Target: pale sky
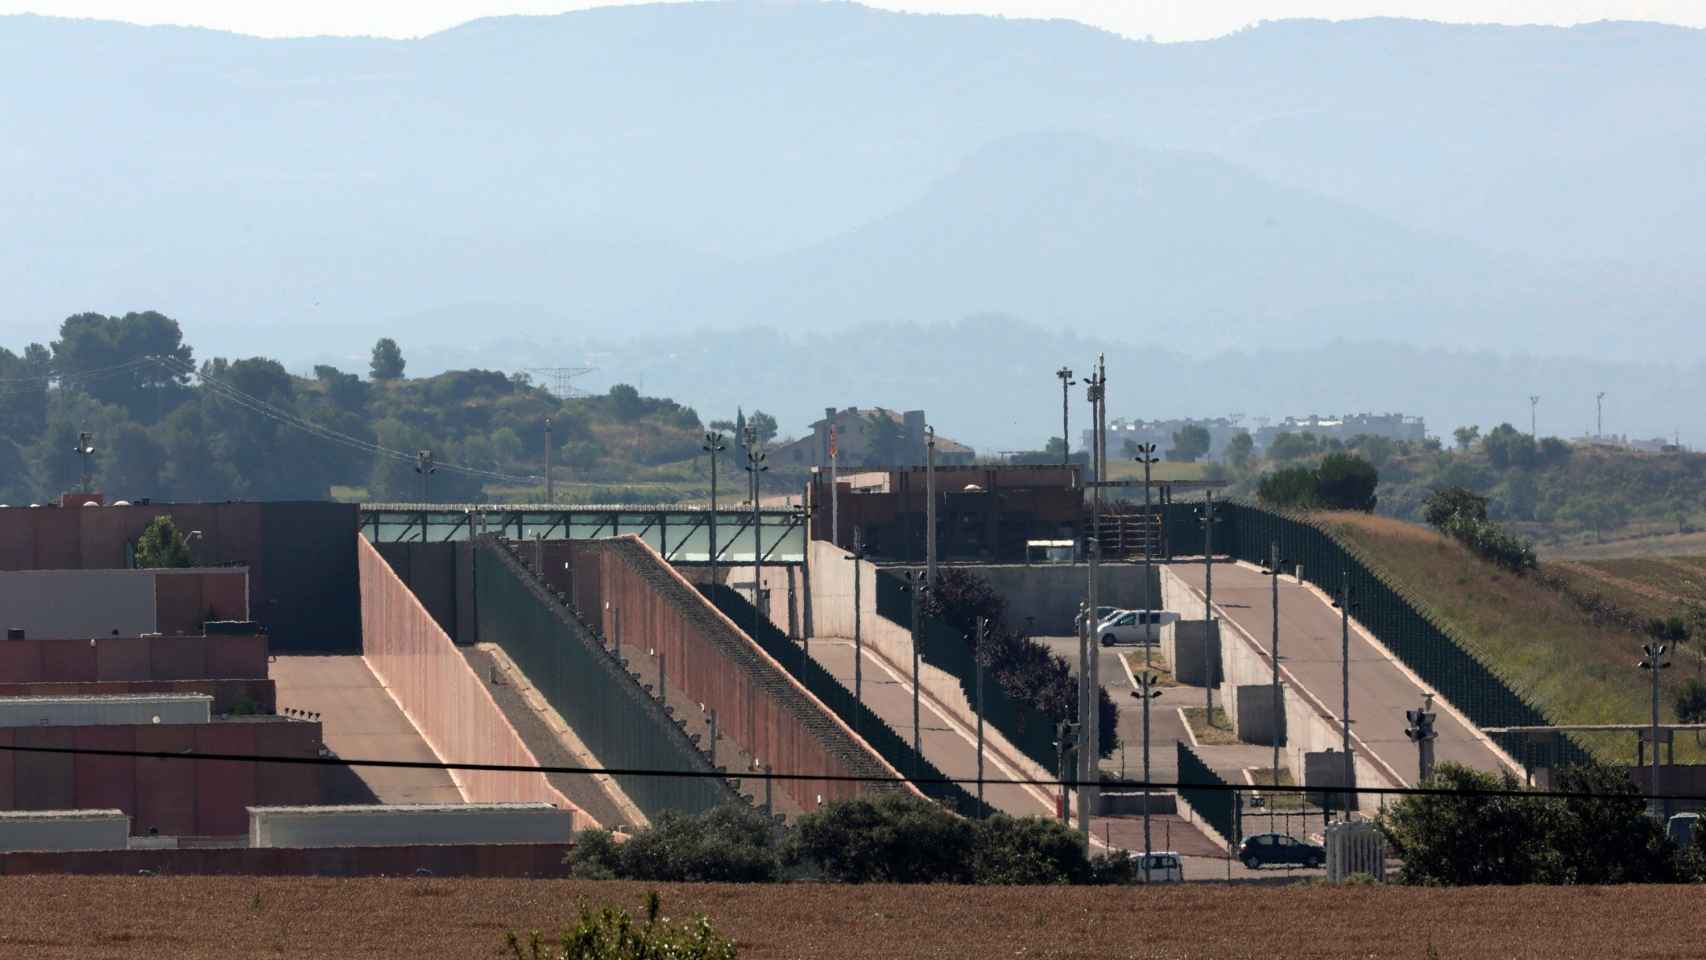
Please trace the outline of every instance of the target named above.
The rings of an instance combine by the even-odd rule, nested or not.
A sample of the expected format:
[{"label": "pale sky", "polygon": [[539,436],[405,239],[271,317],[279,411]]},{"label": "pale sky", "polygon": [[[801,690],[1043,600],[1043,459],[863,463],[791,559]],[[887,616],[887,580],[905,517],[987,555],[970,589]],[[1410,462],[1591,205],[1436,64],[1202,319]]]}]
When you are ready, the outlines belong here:
[{"label": "pale sky", "polygon": [[[1563,25],[1609,19],[1658,21],[1706,28],[1706,0],[871,0],[870,6],[915,12],[992,14],[1012,17],[1073,19],[1125,35],[1166,41],[1200,39],[1222,35],[1262,20],[1301,17],[1340,19],[1374,16],[1392,16],[1463,22],[1537,23]],[[605,0],[221,0],[0,0],[0,14],[30,12],[57,16],[98,18],[145,24],[185,24],[263,36],[344,35],[418,37],[484,16],[512,14],[549,14],[613,4]],[[815,2],[811,0],[742,0],[746,2]]]}]

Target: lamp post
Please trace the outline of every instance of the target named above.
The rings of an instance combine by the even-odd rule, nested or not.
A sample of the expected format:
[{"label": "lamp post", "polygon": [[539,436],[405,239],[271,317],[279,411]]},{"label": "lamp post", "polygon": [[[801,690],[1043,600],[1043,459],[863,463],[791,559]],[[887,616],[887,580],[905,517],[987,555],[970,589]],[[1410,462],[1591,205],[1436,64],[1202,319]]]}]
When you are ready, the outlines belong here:
[{"label": "lamp post", "polygon": [[1529,399],[1531,406],[1531,440],[1537,439],[1536,426],[1536,411],[1538,402],[1541,399],[1539,395],[1530,395]]},{"label": "lamp post", "polygon": [[1595,436],[1596,440],[1603,438],[1603,401],[1607,394],[1603,391],[1599,391],[1596,396],[1596,432]]},{"label": "lamp post", "polygon": [[912,571],[907,574],[908,588],[911,602],[912,696],[913,744],[916,756],[915,763],[922,761],[919,678],[920,668],[919,626],[922,615],[923,595],[929,587],[922,572]]},{"label": "lamp post", "polygon": [[861,579],[861,569],[860,564],[865,558],[860,529],[856,526],[854,530],[852,552],[843,559],[854,563],[853,574],[853,626],[855,681],[855,701],[862,704],[862,690]]},{"label": "lamp post", "polygon": [[[1344,782],[1347,787],[1354,786],[1354,761],[1352,752],[1350,727],[1349,648],[1349,610],[1356,605],[1351,599],[1349,569],[1342,571],[1342,584],[1339,597],[1333,603],[1341,611],[1341,652],[1342,696],[1341,724],[1342,730],[1342,748],[1344,755]],[[1344,812],[1345,819],[1349,819],[1351,792],[1345,794],[1346,804]]]},{"label": "lamp post", "polygon": [[762,608],[763,591],[761,582],[762,550],[760,499],[760,474],[768,470],[761,443],[754,428],[748,426],[745,439],[747,462],[744,468],[749,473],[754,544],[753,559],[753,575],[754,637],[757,637],[765,614]]},{"label": "lamp post", "polygon": [[1213,489],[1205,490],[1205,503],[1200,512],[1199,521],[1204,530],[1205,606],[1204,648],[1205,724],[1213,727],[1213,699],[1214,685],[1219,676],[1219,661],[1212,637],[1214,621],[1212,590],[1213,528],[1221,520],[1214,512]]},{"label": "lamp post", "polygon": [[935,584],[937,573],[937,548],[936,501],[934,477],[935,467],[935,435],[933,426],[926,426],[926,493],[927,497],[926,512],[926,571],[930,585]]},{"label": "lamp post", "polygon": [[1143,744],[1142,751],[1144,810],[1143,816],[1145,853],[1144,864],[1144,877],[1146,884],[1150,879],[1150,856],[1152,849],[1150,802],[1151,798],[1150,731],[1149,717],[1151,700],[1161,695],[1162,691],[1157,688],[1160,679],[1158,675],[1146,670],[1134,676],[1138,687],[1131,695],[1142,701],[1143,713]]},{"label": "lamp post", "polygon": [[[1660,705],[1660,670],[1670,667],[1670,663],[1663,658],[1667,650],[1667,644],[1654,642],[1643,645],[1642,650],[1646,657],[1637,666],[1649,671],[1651,676],[1651,773],[1649,794],[1656,796],[1660,793]],[[1663,815],[1668,820],[1671,805],[1667,799],[1663,804]]]},{"label": "lamp post", "polygon": [[[1283,710],[1283,696],[1280,673],[1279,626],[1279,593],[1278,588],[1281,564],[1288,562],[1280,558],[1278,541],[1273,541],[1270,548],[1270,566],[1263,572],[1271,577],[1272,627],[1271,653],[1272,673],[1272,706],[1273,724],[1272,735],[1273,757],[1271,770],[1273,785],[1278,788],[1281,768],[1280,753],[1284,715]],[[1270,818],[1274,814],[1270,804]]]},{"label": "lamp post", "polygon": [[975,684],[976,699],[977,779],[977,795],[979,815],[986,815],[987,811],[984,800],[984,696],[983,691],[984,667],[982,661],[983,642],[987,631],[987,618],[979,617],[977,621],[974,657],[976,673]]},{"label": "lamp post", "polygon": [[1062,392],[1062,438],[1063,442],[1062,459],[1063,467],[1070,467],[1069,414],[1069,387],[1077,382],[1072,379],[1074,373],[1069,367],[1064,366],[1054,373],[1061,380]]},{"label": "lamp post", "polygon": [[91,473],[89,465],[89,458],[95,450],[93,443],[94,434],[87,431],[80,431],[74,452],[78,454],[81,460],[81,491],[86,494],[90,492],[91,480]]},{"label": "lamp post", "polygon": [[1137,443],[1137,455],[1134,459],[1144,466],[1144,506],[1143,527],[1144,559],[1143,590],[1145,599],[1144,622],[1145,669],[1152,667],[1153,614],[1154,598],[1152,594],[1152,560],[1151,541],[1153,530],[1151,511],[1151,466],[1159,460],[1155,457],[1156,443]]},{"label": "lamp post", "polygon": [[710,458],[710,511],[708,517],[708,555],[710,582],[714,587],[717,583],[717,570],[718,554],[716,538],[717,514],[717,484],[718,480],[717,455],[727,448],[723,435],[717,431],[712,431],[705,434],[702,450],[708,453]]},{"label": "lamp post", "polygon": [[[417,460],[414,470],[421,477],[422,503],[430,502],[429,483],[431,475],[438,471],[434,463],[434,453],[430,450],[419,450],[417,454]],[[423,540],[424,536],[424,522],[423,524]]]}]

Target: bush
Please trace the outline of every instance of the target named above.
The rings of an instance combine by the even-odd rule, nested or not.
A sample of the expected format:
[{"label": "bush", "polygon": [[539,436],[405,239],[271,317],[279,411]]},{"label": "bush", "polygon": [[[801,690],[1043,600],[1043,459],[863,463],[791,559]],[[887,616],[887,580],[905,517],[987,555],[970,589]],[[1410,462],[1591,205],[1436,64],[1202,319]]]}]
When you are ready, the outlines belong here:
[{"label": "bush", "polygon": [[1509,771],[1497,776],[1443,762],[1424,786],[1465,791],[1465,796],[1434,795],[1405,797],[1381,816],[1381,825],[1404,864],[1399,875],[1404,883],[1431,885],[1471,885],[1536,883],[1596,884],[1672,882],[1688,875],[1691,865],[1664,836],[1663,827],[1646,813],[1646,804],[1626,774],[1617,769],[1593,762],[1561,769],[1555,785],[1560,792],[1593,794],[1587,798],[1561,799],[1533,795],[1485,796],[1487,790],[1519,791],[1520,785]]},{"label": "bush", "polygon": [[[758,810],[729,804],[696,816],[667,811],[621,846],[615,872],[618,878],[662,882],[770,882],[778,879],[780,868],[779,832],[774,822]],[[589,869],[597,868],[588,853]]]},{"label": "bush", "polygon": [[621,851],[611,831],[599,828],[589,828],[576,834],[567,859],[571,875],[577,878],[597,880],[615,879],[621,876]]},{"label": "bush", "polygon": [[1443,528],[1446,534],[1458,540],[1479,557],[1518,574],[1537,568],[1537,558],[1531,543],[1508,533],[1496,523],[1487,520],[1475,521],[1460,515]]},{"label": "bush", "polygon": [[827,879],[843,883],[897,883],[970,882],[975,837],[973,823],[954,815],[934,803],[906,793],[896,792],[831,803],[799,819],[790,844],[790,860],[807,860],[815,864]]},{"label": "bush", "polygon": [[1379,478],[1378,470],[1368,461],[1354,454],[1334,453],[1325,457],[1316,472],[1315,497],[1320,505],[1328,508],[1372,512],[1377,504],[1376,490]]},{"label": "bush", "polygon": [[702,915],[686,926],[677,926],[660,917],[661,907],[656,891],[648,893],[646,921],[638,925],[626,911],[607,905],[595,912],[583,909],[575,929],[562,931],[555,949],[546,944],[538,931],[531,932],[526,942],[513,931],[506,935],[505,944],[513,960],[643,960],[647,958],[668,958],[672,960],[733,960],[737,955],[734,943],[716,932]]},{"label": "bush", "polygon": [[1263,502],[1274,506],[1306,509],[1314,506],[1316,501],[1317,477],[1315,471],[1307,467],[1299,466],[1277,470],[1262,476],[1257,489],[1258,498]]},{"label": "bush", "polygon": [[1488,520],[1488,500],[1461,486],[1448,486],[1433,491],[1423,503],[1423,515],[1427,524],[1442,531],[1459,516],[1476,521]]},{"label": "bush", "polygon": [[1706,683],[1697,678],[1689,678],[1675,696],[1673,704],[1678,721],[1685,723],[1695,723],[1706,722]]},{"label": "bush", "polygon": [[984,884],[1023,885],[1049,885],[1087,882],[1092,876],[1080,835],[1059,820],[1036,817],[1015,818],[1004,814],[996,814],[977,823],[973,874],[976,883]]}]

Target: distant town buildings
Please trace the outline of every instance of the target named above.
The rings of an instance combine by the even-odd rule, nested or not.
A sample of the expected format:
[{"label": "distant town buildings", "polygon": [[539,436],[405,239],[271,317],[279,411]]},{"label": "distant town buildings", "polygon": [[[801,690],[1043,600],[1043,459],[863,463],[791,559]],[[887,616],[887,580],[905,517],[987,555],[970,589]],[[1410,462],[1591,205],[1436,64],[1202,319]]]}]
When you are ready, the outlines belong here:
[{"label": "distant town buildings", "polygon": [[[1359,436],[1371,436],[1419,442],[1427,436],[1423,418],[1396,413],[1382,414],[1360,413],[1340,416],[1287,417],[1277,422],[1258,417],[1254,426],[1246,425],[1243,417],[1224,417],[1208,419],[1182,418],[1155,420],[1115,419],[1107,425],[1110,455],[1126,455],[1127,444],[1154,443],[1161,455],[1174,446],[1174,436],[1187,427],[1200,427],[1208,432],[1210,440],[1208,458],[1223,460],[1228,443],[1238,434],[1248,432],[1258,449],[1267,449],[1281,433],[1311,434],[1322,439],[1332,438],[1347,442]],[[1081,447],[1087,449],[1092,443],[1091,431],[1084,430],[1080,438]]]},{"label": "distant town buildings", "polygon": [[[844,409],[826,408],[824,418],[813,423],[811,434],[770,452],[770,463],[789,466],[828,466],[830,462],[830,432],[832,425],[836,434],[837,462],[841,468],[922,466],[926,460],[926,418],[923,410],[897,411],[879,407],[865,408],[848,407]],[[969,465],[975,461],[975,450],[938,433],[935,439],[936,463],[940,466]]]}]

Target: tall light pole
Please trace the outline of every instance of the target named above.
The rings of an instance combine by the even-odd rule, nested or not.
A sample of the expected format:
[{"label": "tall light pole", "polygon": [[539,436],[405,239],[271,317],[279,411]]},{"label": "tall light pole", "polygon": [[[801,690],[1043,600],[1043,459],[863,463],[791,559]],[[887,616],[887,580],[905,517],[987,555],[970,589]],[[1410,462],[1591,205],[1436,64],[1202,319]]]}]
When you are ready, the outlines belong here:
[{"label": "tall light pole", "polygon": [[1219,675],[1219,661],[1213,644],[1214,620],[1212,596],[1213,544],[1213,528],[1220,519],[1214,512],[1213,490],[1208,488],[1205,492],[1205,501],[1199,518],[1204,530],[1205,603],[1204,648],[1205,724],[1213,727],[1213,700],[1214,684]]},{"label": "tall light pole", "polygon": [[1537,405],[1540,399],[1540,395],[1530,395],[1529,399],[1531,406],[1531,439],[1537,439],[1536,414]]},{"label": "tall light pole", "polygon": [[[422,503],[430,502],[429,489],[430,476],[438,471],[434,463],[434,453],[430,450],[419,450],[417,454],[417,460],[414,470],[421,477]],[[423,540],[424,538],[424,523],[423,525]]]},{"label": "tall light pole", "polygon": [[1089,737],[1091,713],[1100,705],[1091,685],[1090,663],[1097,655],[1097,640],[1094,636],[1094,627],[1091,622],[1092,614],[1087,604],[1081,602],[1075,622],[1079,654],[1077,693],[1078,740],[1077,747],[1077,778],[1080,783],[1078,827],[1087,847],[1090,833],[1090,813],[1088,804],[1084,801],[1085,789],[1083,785],[1088,783],[1092,777],[1091,762],[1093,747]]},{"label": "tall light pole", "polygon": [[976,624],[976,640],[974,645],[976,707],[977,773],[977,793],[979,816],[986,814],[987,810],[984,800],[984,667],[982,661],[983,642],[987,631],[987,618],[979,617]]},{"label": "tall light pole", "polygon": [[[1667,649],[1666,644],[1654,642],[1643,645],[1642,650],[1646,657],[1637,665],[1651,673],[1651,763],[1650,794],[1655,796],[1660,793],[1660,694],[1659,671],[1672,665],[1663,659]],[[1670,805],[1667,799],[1663,804],[1663,814],[1667,820],[1670,813]]]},{"label": "tall light pole", "polygon": [[1061,380],[1062,392],[1062,437],[1063,441],[1062,460],[1063,467],[1070,467],[1069,412],[1069,387],[1077,382],[1072,379],[1074,373],[1069,367],[1064,366],[1054,373]]},{"label": "tall light pole", "polygon": [[547,416],[544,420],[544,431],[545,449],[544,454],[546,489],[546,503],[554,503],[553,445],[551,419]]},{"label": "tall light pole", "polygon": [[[915,764],[922,762],[919,677],[920,669],[920,623],[922,615],[923,595],[928,586],[922,573],[914,571],[907,574],[911,605],[912,687],[913,745],[916,755]],[[914,776],[919,772],[915,768]]]},{"label": "tall light pole", "polygon": [[717,515],[717,486],[718,480],[717,455],[727,448],[723,436],[718,430],[705,433],[702,450],[708,453],[710,458],[710,510],[708,516],[708,554],[710,582],[714,587],[718,583],[717,574],[718,552],[716,539]]},{"label": "tall light pole", "polygon": [[856,526],[854,530],[852,552],[843,559],[854,563],[853,572],[853,637],[855,649],[855,701],[862,704],[862,647],[861,624],[861,569],[860,564],[865,558],[860,529]]},{"label": "tall light pole", "polygon": [[1603,438],[1603,401],[1607,394],[1603,391],[1599,391],[1596,396],[1596,440]]},{"label": "tall light pole", "polygon": [[86,431],[80,431],[74,452],[78,454],[81,460],[81,491],[86,494],[90,492],[91,478],[89,459],[95,449],[93,442],[94,433]]},{"label": "tall light pole", "polygon": [[[1339,607],[1341,612],[1341,646],[1342,704],[1341,719],[1345,785],[1349,787],[1354,785],[1354,762],[1352,753],[1350,725],[1349,648],[1349,611],[1354,604],[1351,600],[1349,569],[1342,571],[1342,584],[1340,594],[1334,605]],[[1349,819],[1351,792],[1345,794],[1346,800],[1345,819]]]},{"label": "tall light pole", "polygon": [[1081,802],[1093,808],[1099,795],[1100,733],[1100,666],[1099,640],[1094,637],[1094,618],[1099,599],[1099,568],[1101,545],[1100,515],[1101,511],[1101,483],[1106,478],[1106,373],[1104,355],[1098,355],[1089,391],[1092,399],[1093,457],[1097,486],[1093,488],[1093,505],[1095,536],[1091,543],[1089,595],[1091,638],[1087,645],[1088,707],[1084,720],[1083,740],[1086,757],[1087,784],[1080,792]]},{"label": "tall light pole", "polygon": [[758,635],[765,614],[762,608],[763,593],[761,580],[762,548],[760,501],[760,474],[768,470],[761,443],[754,428],[748,426],[745,439],[747,462],[744,468],[749,473],[753,532],[754,536],[753,573],[754,638]]},{"label": "tall light pole", "polygon": [[1153,530],[1151,511],[1151,468],[1158,460],[1153,455],[1156,450],[1156,443],[1139,443],[1136,447],[1138,454],[1134,459],[1144,466],[1144,508],[1143,527],[1144,561],[1143,588],[1145,600],[1145,624],[1144,637],[1146,670],[1152,666],[1153,614],[1154,597],[1152,593],[1152,558],[1151,541]]},{"label": "tall light pole", "polygon": [[936,501],[934,475],[935,455],[935,436],[933,427],[926,425],[926,528],[926,564],[927,582],[932,585],[936,582],[937,572],[937,548]]},{"label": "tall light pole", "polygon": [[1150,803],[1151,799],[1150,728],[1149,717],[1151,700],[1161,695],[1162,691],[1158,687],[1160,676],[1146,670],[1136,675],[1137,689],[1133,691],[1132,696],[1141,700],[1143,708],[1143,730],[1142,747],[1144,814],[1144,842],[1145,846],[1144,877],[1146,884],[1150,879],[1150,856],[1152,848]]},{"label": "tall light pole", "polygon": [[1280,557],[1278,541],[1271,542],[1269,567],[1265,572],[1271,577],[1272,623],[1271,658],[1272,670],[1273,728],[1272,732],[1273,760],[1272,772],[1273,786],[1279,786],[1281,766],[1280,756],[1281,744],[1281,731],[1284,721],[1282,688],[1280,675],[1279,586],[1280,569],[1283,561]]},{"label": "tall light pole", "polygon": [[838,439],[836,425],[832,418],[827,429],[827,439],[831,473],[831,540],[832,546],[839,547],[838,486]]}]

